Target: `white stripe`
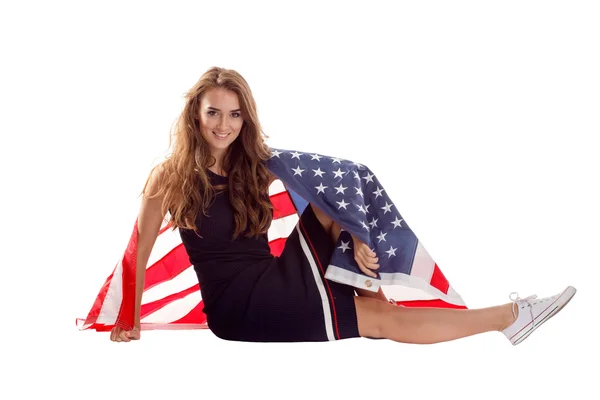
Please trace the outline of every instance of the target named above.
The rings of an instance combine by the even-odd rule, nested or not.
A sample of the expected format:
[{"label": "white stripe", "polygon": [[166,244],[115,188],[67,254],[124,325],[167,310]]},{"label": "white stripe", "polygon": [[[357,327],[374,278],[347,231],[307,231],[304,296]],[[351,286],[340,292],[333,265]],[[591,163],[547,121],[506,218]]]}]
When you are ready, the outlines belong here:
[{"label": "white stripe", "polygon": [[325,278],[336,282],[348,285],[361,289],[377,292],[381,283],[380,279],[376,279],[359,273],[355,273],[331,264],[326,268]]},{"label": "white stripe", "polygon": [[269,195],[271,196],[286,191],[285,187],[281,180],[277,179],[270,185],[269,190]]},{"label": "white stripe", "polygon": [[146,268],[148,268],[161,259],[177,246],[182,243],[178,228],[173,231],[172,232],[170,228],[158,236],[152,249]]},{"label": "white stripe", "polygon": [[201,295],[200,291],[190,293],[190,294],[181,299],[176,300],[142,319],[141,319],[140,323],[154,323],[167,324],[175,321],[185,316],[196,307],[201,300]]},{"label": "white stripe", "polygon": [[321,297],[324,315],[326,332],[328,340],[332,341],[335,340],[333,332],[333,324],[327,295],[313,256],[299,227],[300,226],[295,226],[299,236],[301,246],[310,265],[319,293]]},{"label": "white stripe", "polygon": [[[380,273],[380,280],[369,277],[362,274],[353,272],[334,265],[329,265],[326,272],[325,277],[330,280],[358,288],[377,292],[380,286],[394,286],[399,285],[422,291],[428,298],[424,297],[423,299],[440,299],[448,303],[462,306],[466,305],[463,300],[454,289],[450,290],[445,294],[437,289],[421,278],[401,273]],[[386,292],[390,292],[389,287]]]},{"label": "white stripe", "polygon": [[462,297],[453,289],[448,291],[448,294],[445,294],[436,288],[430,285],[430,283],[420,278],[400,273],[380,273],[382,285],[401,285],[419,289],[435,298],[440,299],[448,303],[462,306],[466,306]]},{"label": "white stripe", "polygon": [[100,324],[114,324],[119,313],[123,298],[122,287],[122,279],[123,269],[122,260],[120,260],[116,267],[100,311],[96,322]]},{"label": "white stripe", "polygon": [[271,224],[268,230],[268,242],[281,238],[287,238],[295,228],[298,222],[299,218],[297,212],[288,216],[275,219],[273,219]]},{"label": "white stripe", "polygon": [[434,260],[432,258],[421,243],[422,242],[418,241],[417,246],[414,257],[410,275],[416,277],[420,278],[428,282],[430,282],[433,275],[435,264]]},{"label": "white stripe", "polygon": [[424,300],[435,300],[439,298],[432,295],[420,289],[399,285],[381,285],[382,290],[388,299],[392,298],[397,301]]},{"label": "white stripe", "polygon": [[178,275],[143,292],[142,304],[147,304],[173,294],[178,293],[199,283],[193,266],[190,266]]}]

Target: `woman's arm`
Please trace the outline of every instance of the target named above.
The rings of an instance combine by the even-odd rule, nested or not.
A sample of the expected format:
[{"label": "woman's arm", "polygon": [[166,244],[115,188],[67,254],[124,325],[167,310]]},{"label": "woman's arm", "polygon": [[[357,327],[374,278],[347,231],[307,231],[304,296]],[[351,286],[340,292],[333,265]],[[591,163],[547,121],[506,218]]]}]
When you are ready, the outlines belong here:
[{"label": "woman's arm", "polygon": [[[161,196],[151,199],[144,197],[143,196],[138,217],[138,239],[137,250],[136,273],[136,290],[135,313],[134,326],[140,330],[140,323],[141,303],[145,279],[147,263],[154,245],[157,239],[158,233],[165,215],[161,211],[162,203],[165,196]],[[156,168],[151,177],[147,188],[150,193],[154,192],[161,185],[160,176],[160,169]]]}]

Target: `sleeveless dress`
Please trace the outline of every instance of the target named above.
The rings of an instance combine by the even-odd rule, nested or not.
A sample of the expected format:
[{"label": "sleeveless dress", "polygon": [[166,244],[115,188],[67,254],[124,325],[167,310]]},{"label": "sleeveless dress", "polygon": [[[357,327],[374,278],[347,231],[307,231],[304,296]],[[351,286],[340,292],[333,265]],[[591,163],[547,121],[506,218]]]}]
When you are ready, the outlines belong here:
[{"label": "sleeveless dress", "polygon": [[[255,238],[248,238],[242,234],[232,241],[232,235],[235,228],[233,209],[226,189],[218,194],[207,211],[208,216],[199,213],[196,223],[198,231],[179,229],[181,238],[198,278],[208,326],[217,337],[227,340],[257,342],[278,342],[323,341],[359,337],[353,287],[324,279],[324,273],[334,249],[331,238],[319,222],[310,206],[306,207],[296,227],[287,239],[282,253],[278,257],[271,254],[267,233]],[[207,170],[212,184],[229,183],[227,178]]]}]

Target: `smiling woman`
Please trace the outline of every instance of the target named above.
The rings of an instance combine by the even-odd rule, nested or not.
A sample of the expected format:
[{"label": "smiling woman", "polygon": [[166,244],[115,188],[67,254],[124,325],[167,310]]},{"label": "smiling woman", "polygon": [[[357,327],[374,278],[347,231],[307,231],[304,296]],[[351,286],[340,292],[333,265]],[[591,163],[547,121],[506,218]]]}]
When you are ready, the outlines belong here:
[{"label": "smiling woman", "polygon": [[[337,340],[358,337],[382,338],[411,343],[436,343],[490,331],[500,331],[514,344],[519,343],[566,305],[576,292],[571,286],[556,295],[535,301],[535,297],[511,298],[511,303],[475,310],[429,307],[409,308],[390,304],[381,290],[373,289],[375,282],[388,282],[420,286],[450,302],[463,302],[404,221],[374,175],[365,166],[335,157],[272,149],[266,145],[251,91],[243,77],[235,71],[215,67],[208,70],[187,93],[185,106],[176,126],[173,153],[152,170],[143,191],[143,199],[133,242],[136,283],[133,328],[116,324],[111,333],[111,341],[127,341],[140,338],[141,302],[148,260],[166,214],[173,230],[177,229],[199,284],[208,326],[220,338],[229,340],[269,342]],[[275,214],[281,214],[281,207],[275,209],[269,189],[276,177],[309,203],[299,211],[299,217],[279,254],[273,254],[268,233]],[[337,262],[347,255],[352,264],[346,270]],[[382,265],[388,270],[377,273]]]}]

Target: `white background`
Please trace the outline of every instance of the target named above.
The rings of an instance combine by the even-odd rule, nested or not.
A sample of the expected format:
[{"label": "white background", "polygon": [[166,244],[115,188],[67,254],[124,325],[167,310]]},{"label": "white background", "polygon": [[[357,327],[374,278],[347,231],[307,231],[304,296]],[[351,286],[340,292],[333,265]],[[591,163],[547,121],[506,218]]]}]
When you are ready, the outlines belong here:
[{"label": "white background", "polygon": [[[599,184],[600,37],[598,5],[593,1],[290,2],[216,1],[185,2],[4,2],[0,8],[1,72],[0,76],[3,228],[1,293],[2,299],[2,398],[133,398],[388,399],[527,399],[598,398],[598,304]],[[167,152],[169,129],[183,106],[183,95],[211,65],[235,69],[248,80],[257,102],[260,119],[271,146],[338,156],[367,164],[377,175],[405,219],[471,309],[508,302],[509,293],[551,295],[571,284],[579,291],[565,310],[515,348],[497,331],[428,347],[360,338],[330,343],[257,344],[220,341],[209,331],[144,332],[141,342],[111,344],[108,334],[76,330],[75,317],[85,317],[99,289],[123,252],[137,214],[138,197],[151,166]]]}]

